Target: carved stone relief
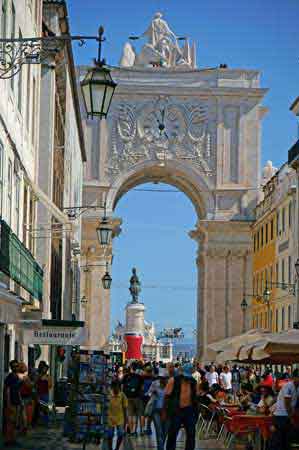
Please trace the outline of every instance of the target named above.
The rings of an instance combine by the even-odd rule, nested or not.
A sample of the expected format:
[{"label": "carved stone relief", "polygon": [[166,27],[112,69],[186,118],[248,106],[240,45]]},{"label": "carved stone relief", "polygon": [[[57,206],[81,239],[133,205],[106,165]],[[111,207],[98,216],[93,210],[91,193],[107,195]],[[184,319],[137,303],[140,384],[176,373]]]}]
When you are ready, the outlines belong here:
[{"label": "carved stone relief", "polygon": [[[110,181],[118,174],[127,170],[138,162],[146,161],[173,160],[184,160],[196,167],[207,176],[213,176],[215,168],[216,148],[216,126],[215,121],[209,119],[211,114],[208,104],[203,102],[179,102],[174,98],[164,97],[156,100],[150,100],[142,102],[125,100],[114,103],[109,124],[111,140],[107,156],[106,173]],[[159,130],[159,125],[163,121],[164,131]]]}]

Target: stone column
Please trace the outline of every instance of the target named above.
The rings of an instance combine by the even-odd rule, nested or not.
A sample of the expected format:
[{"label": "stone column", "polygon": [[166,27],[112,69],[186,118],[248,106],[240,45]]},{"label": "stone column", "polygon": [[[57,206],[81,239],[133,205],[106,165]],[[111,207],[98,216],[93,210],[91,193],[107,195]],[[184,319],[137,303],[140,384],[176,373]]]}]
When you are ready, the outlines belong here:
[{"label": "stone column", "polygon": [[[199,247],[197,261],[198,271],[197,344],[197,355],[203,361],[212,360],[216,357],[208,348],[208,344],[242,332],[242,311],[240,306],[245,287],[250,289],[249,280],[250,261],[248,257],[251,241],[250,224],[242,222],[203,221],[197,223],[197,229],[189,235],[198,242]],[[246,257],[246,265],[244,268],[244,257]]]},{"label": "stone column", "polygon": [[[99,223],[99,218],[92,215],[93,214],[83,216],[82,225],[82,255],[80,259],[81,263],[81,297],[86,296],[85,312],[85,326],[87,327],[88,337],[85,347],[96,349],[102,349],[107,342],[110,334],[110,290],[103,289],[102,279],[106,271],[106,262],[111,272],[112,248],[112,242],[107,246],[100,245],[97,234],[96,229]],[[118,219],[111,219],[111,224],[114,238],[120,233],[120,227],[121,221]]]},{"label": "stone column", "polygon": [[106,262],[101,258],[93,258],[93,260],[87,264],[88,271],[85,272],[87,289],[87,302],[85,312],[86,325],[88,329],[88,339],[85,346],[94,349],[102,349],[107,342],[110,332],[110,291],[103,288],[102,283],[102,278],[106,271]]}]

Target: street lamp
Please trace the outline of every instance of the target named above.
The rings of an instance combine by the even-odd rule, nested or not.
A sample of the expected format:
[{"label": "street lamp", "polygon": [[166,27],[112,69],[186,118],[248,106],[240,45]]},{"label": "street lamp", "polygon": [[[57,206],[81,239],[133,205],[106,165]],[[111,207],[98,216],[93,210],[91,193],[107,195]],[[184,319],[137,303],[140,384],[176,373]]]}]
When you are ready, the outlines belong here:
[{"label": "street lamp", "polygon": [[113,80],[109,69],[105,65],[105,60],[101,58],[101,45],[105,38],[103,37],[104,29],[101,25],[98,33],[99,37],[98,40],[99,44],[98,53],[98,58],[94,62],[95,64],[93,68],[89,69],[83,80],[80,83],[86,111],[88,117],[94,118],[96,116],[101,119],[107,117],[114,91],[117,85]]},{"label": "street lamp", "polygon": [[271,295],[271,291],[266,287],[263,293],[263,297],[264,303],[268,304],[270,301]]},{"label": "street lamp", "polygon": [[246,330],[246,313],[248,306],[248,304],[246,300],[245,296],[244,296],[240,306],[241,306],[241,309],[243,313],[243,332],[247,331]]},{"label": "street lamp", "polygon": [[98,228],[96,229],[98,237],[99,243],[102,245],[107,245],[110,243],[112,235],[112,230],[106,217],[104,217],[101,221]]},{"label": "street lamp", "polygon": [[112,237],[112,228],[107,217],[106,212],[106,203],[105,201],[104,208],[104,215],[100,223],[99,222],[99,226],[96,230],[98,236],[98,240],[101,246],[102,245],[109,245],[110,242]]},{"label": "street lamp", "polygon": [[102,281],[103,287],[105,290],[109,290],[111,287],[112,282],[112,278],[109,273],[108,268],[108,262],[106,265],[106,272],[102,278]]}]

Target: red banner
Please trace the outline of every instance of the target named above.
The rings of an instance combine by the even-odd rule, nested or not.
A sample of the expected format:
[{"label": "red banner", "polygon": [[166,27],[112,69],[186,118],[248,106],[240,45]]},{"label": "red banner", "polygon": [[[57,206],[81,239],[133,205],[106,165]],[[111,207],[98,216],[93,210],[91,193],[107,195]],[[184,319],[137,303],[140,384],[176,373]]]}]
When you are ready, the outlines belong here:
[{"label": "red banner", "polygon": [[142,336],[134,335],[125,335],[124,338],[126,342],[127,346],[126,355],[126,359],[142,360],[142,348],[143,338]]}]

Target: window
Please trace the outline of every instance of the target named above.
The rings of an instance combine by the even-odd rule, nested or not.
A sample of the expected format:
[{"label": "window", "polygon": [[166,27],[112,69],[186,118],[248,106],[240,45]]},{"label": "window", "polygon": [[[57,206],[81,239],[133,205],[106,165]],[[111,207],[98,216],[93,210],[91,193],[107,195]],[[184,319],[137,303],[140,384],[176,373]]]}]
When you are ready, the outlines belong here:
[{"label": "window", "polygon": [[277,261],[276,266],[276,283],[280,282],[279,281],[279,264]]},{"label": "window", "polygon": [[31,140],[33,145],[35,144],[36,130],[36,122],[35,124],[36,118],[36,80],[34,76],[33,80],[32,93],[32,110],[31,129]]},{"label": "window", "polygon": [[254,252],[256,252],[256,234],[254,234]]},{"label": "window", "polygon": [[282,259],[281,264],[281,282],[284,283],[285,283],[285,261],[286,260]]},{"label": "window", "polygon": [[270,285],[272,285],[273,281],[273,266],[271,266],[270,269]]},{"label": "window", "polygon": [[270,313],[270,319],[269,330],[272,331],[273,323],[273,312],[271,308]]},{"label": "window", "polygon": [[278,309],[276,309],[275,312],[275,332],[278,332]]},{"label": "window", "polygon": [[[11,12],[11,37],[13,40],[16,36],[16,13],[14,3],[12,3]],[[11,89],[14,90],[14,83],[15,77],[11,77]]]},{"label": "window", "polygon": [[27,95],[26,116],[26,122],[27,130],[29,133],[30,127],[30,111],[31,93],[31,66],[29,63],[27,66]]},{"label": "window", "polygon": [[288,211],[288,218],[289,228],[293,227],[292,226],[292,201],[289,202]]},{"label": "window", "polygon": [[1,36],[2,38],[6,38],[7,36],[7,0],[2,0],[1,18]]},{"label": "window", "polygon": [[283,208],[282,211],[282,232],[285,232],[285,208]]},{"label": "window", "polygon": [[280,225],[279,221],[280,223],[280,219],[279,210],[276,214],[276,235],[279,236],[279,231],[280,231],[279,229]]},{"label": "window", "polygon": [[265,228],[265,242],[267,245],[268,241],[268,223],[266,223]]},{"label": "window", "polygon": [[15,173],[15,225],[16,235],[19,236],[19,234],[20,216],[19,218],[20,213],[19,208],[20,210],[20,179],[18,175],[18,174]]},{"label": "window", "polygon": [[270,229],[270,240],[272,241],[274,237],[274,219],[271,220]]},{"label": "window", "polygon": [[253,276],[253,294],[254,296],[256,291],[255,288],[256,278],[257,277]]},{"label": "window", "polygon": [[[22,65],[21,68],[18,74],[18,109],[21,113],[22,111],[22,75],[23,71],[22,70]],[[22,34],[20,28],[19,30],[19,36],[20,40],[22,38]]]},{"label": "window", "polygon": [[288,328],[291,328],[292,326],[292,308],[290,304],[288,307]]},{"label": "window", "polygon": [[10,159],[8,162],[8,170],[7,189],[7,219],[8,225],[11,225],[11,221],[12,203],[12,163]]},{"label": "window", "polygon": [[26,184],[24,186],[23,209],[23,243],[26,247],[27,245],[27,236],[28,218],[28,188]]},{"label": "window", "polygon": [[257,237],[256,242],[256,246],[258,252],[259,249],[259,241],[260,243],[259,234],[259,229],[258,232],[256,234],[256,239]]},{"label": "window", "polygon": [[2,142],[0,140],[0,217],[2,216],[3,212],[2,210],[3,206],[3,194],[4,176],[4,150]]},{"label": "window", "polygon": [[262,225],[261,230],[261,249],[263,247],[264,243],[264,228]]},{"label": "window", "polygon": [[285,307],[282,307],[281,316],[281,329],[284,330],[285,328]]},{"label": "window", "polygon": [[288,283],[291,283],[292,281],[292,257],[290,256],[288,256]]}]

